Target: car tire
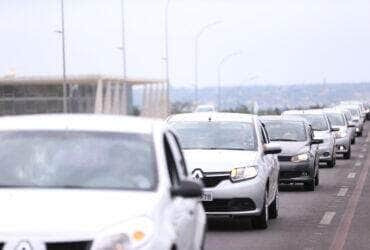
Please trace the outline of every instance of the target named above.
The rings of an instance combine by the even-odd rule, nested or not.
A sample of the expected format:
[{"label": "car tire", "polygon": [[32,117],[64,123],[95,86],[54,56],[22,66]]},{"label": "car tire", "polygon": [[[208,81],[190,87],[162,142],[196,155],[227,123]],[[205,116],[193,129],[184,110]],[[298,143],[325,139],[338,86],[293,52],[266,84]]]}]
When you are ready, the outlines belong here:
[{"label": "car tire", "polygon": [[305,182],[304,184],[304,188],[308,191],[314,191],[315,189],[315,185],[316,187],[315,182],[315,178],[309,181],[310,182]]},{"label": "car tire", "polygon": [[279,203],[279,195],[278,190],[275,195],[275,197],[273,201],[270,205],[268,210],[269,218],[272,219],[276,219],[278,217]]},{"label": "car tire", "polygon": [[267,203],[268,203],[267,199],[268,195],[266,190],[265,192],[264,202],[261,214],[252,218],[252,224],[255,229],[265,229],[268,227],[269,219],[268,221],[269,216],[268,213],[269,211]]},{"label": "car tire", "polygon": [[333,158],[332,160],[327,162],[327,167],[329,168],[333,168],[335,166],[335,162]]},{"label": "car tire", "polygon": [[318,186],[319,184],[319,173],[318,171],[315,177],[315,186]]},{"label": "car tire", "polygon": [[351,148],[350,146],[348,152],[343,154],[343,158],[346,159],[350,159],[351,157]]},{"label": "car tire", "polygon": [[355,136],[354,138],[351,139],[351,143],[352,145],[355,144],[356,140]]}]

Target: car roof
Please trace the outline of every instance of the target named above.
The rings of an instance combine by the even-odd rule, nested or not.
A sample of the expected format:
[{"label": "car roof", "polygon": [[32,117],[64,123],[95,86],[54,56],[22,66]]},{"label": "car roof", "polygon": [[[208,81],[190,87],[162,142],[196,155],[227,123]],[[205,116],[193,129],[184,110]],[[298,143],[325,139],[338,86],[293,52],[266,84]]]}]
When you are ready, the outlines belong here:
[{"label": "car roof", "polygon": [[324,113],[323,109],[308,109],[306,110],[292,110],[284,111],[283,114],[324,114]]},{"label": "car roof", "polygon": [[61,130],[84,131],[114,132],[137,133],[149,134],[153,132],[154,126],[165,126],[165,123],[159,120],[135,117],[115,115],[75,114],[44,114],[42,115],[32,115],[10,116],[0,118],[0,131],[11,130]]},{"label": "car roof", "polygon": [[327,108],[329,109],[324,109],[322,110],[326,113],[328,113],[343,114],[344,112],[343,110],[336,108],[329,108],[331,109]]},{"label": "car roof", "polygon": [[227,121],[244,122],[248,122],[252,123],[256,117],[256,115],[246,114],[237,113],[215,112],[205,112],[203,113],[192,113],[180,114],[174,115],[168,118],[167,121],[172,122],[189,121],[187,122],[194,121]]},{"label": "car roof", "polygon": [[265,115],[267,116],[259,116],[259,118],[263,121],[290,121],[301,122],[308,123],[308,121],[304,118],[300,116],[289,115],[289,116],[270,115]]}]

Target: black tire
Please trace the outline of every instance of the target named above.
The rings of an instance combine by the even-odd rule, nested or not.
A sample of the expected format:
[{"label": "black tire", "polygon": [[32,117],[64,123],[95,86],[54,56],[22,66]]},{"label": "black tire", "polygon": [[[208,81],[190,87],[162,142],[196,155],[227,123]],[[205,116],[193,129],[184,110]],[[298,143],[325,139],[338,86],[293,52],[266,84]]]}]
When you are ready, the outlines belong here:
[{"label": "black tire", "polygon": [[356,140],[355,136],[354,138],[351,139],[351,143],[352,145],[355,144]]},{"label": "black tire", "polygon": [[318,171],[315,177],[315,181],[314,179],[315,183],[315,186],[318,186],[319,184],[319,173]]},{"label": "black tire", "polygon": [[326,163],[328,168],[332,168],[336,165],[335,164],[334,160],[330,160],[332,161],[329,161]]},{"label": "black tire", "polygon": [[305,182],[304,184],[304,188],[308,191],[314,191],[315,189],[315,179],[310,180],[309,182]]},{"label": "black tire", "polygon": [[268,218],[269,217],[268,213],[269,211],[267,203],[267,190],[265,193],[263,208],[261,214],[258,216],[252,217],[252,224],[255,229],[266,229],[268,226],[269,221]]},{"label": "black tire", "polygon": [[347,153],[343,154],[343,158],[346,159],[350,159],[351,157],[351,147],[350,147]]},{"label": "black tire", "polygon": [[278,190],[275,195],[274,201],[270,204],[268,211],[269,217],[271,219],[276,219],[278,217],[279,203],[279,197]]}]

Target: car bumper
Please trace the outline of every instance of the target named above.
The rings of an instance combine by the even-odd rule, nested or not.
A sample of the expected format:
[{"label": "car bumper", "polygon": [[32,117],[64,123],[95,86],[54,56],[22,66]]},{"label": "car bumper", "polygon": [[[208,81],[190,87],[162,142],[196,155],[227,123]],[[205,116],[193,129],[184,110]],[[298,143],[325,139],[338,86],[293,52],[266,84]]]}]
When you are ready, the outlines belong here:
[{"label": "car bumper", "polygon": [[302,183],[310,181],[315,175],[314,163],[309,161],[297,163],[289,162],[280,162],[279,183]]},{"label": "car bumper", "polygon": [[[225,180],[215,187],[209,188],[205,188],[204,191],[206,193],[211,193],[213,200],[211,201],[204,201],[203,203],[206,213],[208,217],[237,216],[252,216],[259,215],[261,212],[263,207],[266,182],[263,178],[258,176],[252,179],[234,183],[229,180]],[[240,201],[245,201],[246,205],[244,206],[239,206],[239,209],[236,209],[234,205]]]},{"label": "car bumper", "polygon": [[326,144],[320,144],[319,149],[319,161],[322,162],[327,162],[332,160],[333,158],[333,148],[332,144],[328,144],[330,143]]},{"label": "car bumper", "polygon": [[336,139],[336,144],[335,142],[336,149],[336,153],[339,154],[343,154],[349,152],[350,148],[350,140],[349,136],[345,136],[347,137],[341,138]]}]

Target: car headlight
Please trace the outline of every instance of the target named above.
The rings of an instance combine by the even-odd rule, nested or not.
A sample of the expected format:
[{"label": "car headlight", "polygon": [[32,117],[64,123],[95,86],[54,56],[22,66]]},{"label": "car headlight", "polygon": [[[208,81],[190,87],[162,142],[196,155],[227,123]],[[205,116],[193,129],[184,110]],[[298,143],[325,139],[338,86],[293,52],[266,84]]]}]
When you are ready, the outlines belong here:
[{"label": "car headlight", "polygon": [[232,181],[240,181],[250,179],[256,177],[258,173],[258,167],[256,166],[251,166],[247,167],[243,167],[237,168],[232,169],[230,176]]},{"label": "car headlight", "polygon": [[141,246],[147,243],[153,233],[153,224],[151,220],[145,217],[141,218],[135,219],[106,230],[97,237],[94,241],[92,246],[92,250],[128,250],[136,248]]},{"label": "car headlight", "polygon": [[343,138],[347,136],[347,132],[345,131],[338,131],[337,134],[337,138]]},{"label": "car headlight", "polygon": [[301,154],[293,156],[291,159],[292,162],[299,162],[306,161],[310,158],[309,157],[308,153],[303,153],[305,154]]}]

